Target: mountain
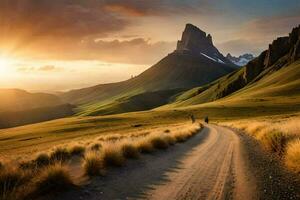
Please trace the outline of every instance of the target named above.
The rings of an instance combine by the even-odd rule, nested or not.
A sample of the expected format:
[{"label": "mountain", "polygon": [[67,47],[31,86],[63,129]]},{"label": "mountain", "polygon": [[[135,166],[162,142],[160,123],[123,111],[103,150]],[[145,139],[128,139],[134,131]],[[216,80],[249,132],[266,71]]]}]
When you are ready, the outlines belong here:
[{"label": "mountain", "polygon": [[[197,86],[205,85],[235,70],[237,67],[221,54],[213,44],[211,35],[204,32],[191,24],[187,24],[175,51],[171,53],[147,70],[136,77],[122,82],[98,85],[93,87],[70,91],[61,95],[65,101],[79,106],[78,112],[85,115],[111,114],[124,112],[144,110],[154,108],[172,100],[175,94],[174,91],[181,92]],[[146,106],[142,103],[137,107],[135,103],[137,99],[145,99],[152,95],[156,96],[159,94],[165,96],[159,102],[152,97],[153,103],[148,102]]]},{"label": "mountain", "polygon": [[269,102],[280,105],[284,102],[294,105],[299,104],[300,94],[300,28],[300,24],[298,27],[294,28],[288,36],[278,38],[271,43],[268,49],[263,52],[256,58],[251,61],[239,70],[231,73],[207,85],[192,89],[176,97],[176,99],[172,106],[184,106],[201,104],[218,100],[221,102],[226,102],[227,105],[235,103],[235,105],[249,104],[254,103],[258,104],[260,103],[265,105]]},{"label": "mountain", "polygon": [[30,93],[24,90],[16,89],[0,89],[0,112],[9,111],[20,111],[29,109],[33,109],[43,107],[55,106],[63,104],[63,103],[60,98],[54,95],[43,93]]},{"label": "mountain", "polygon": [[233,63],[238,66],[243,66],[245,65],[255,58],[253,55],[248,53],[241,55],[238,57],[232,56],[229,52],[226,57],[229,60]]},{"label": "mountain", "polygon": [[69,116],[75,113],[73,111],[73,106],[65,103],[58,97],[54,95],[50,94],[40,93],[31,93],[23,90],[17,89],[0,89],[0,128],[4,128],[16,126],[38,122]]},{"label": "mountain", "polygon": [[17,111],[10,111],[0,112],[0,128],[8,128],[18,126],[35,123],[66,117],[70,116],[74,114],[73,110],[74,108],[75,107],[69,104],[61,104],[61,105],[45,107],[40,107],[36,108]]},{"label": "mountain", "polygon": [[201,30],[197,27],[191,24],[187,24],[184,31],[182,35],[182,39],[177,43],[177,48],[175,52],[180,53],[186,53],[192,55],[199,56],[199,55],[206,58],[210,60],[218,63],[232,65],[232,62],[223,56],[213,44],[212,37],[210,34],[206,35],[206,33]]}]

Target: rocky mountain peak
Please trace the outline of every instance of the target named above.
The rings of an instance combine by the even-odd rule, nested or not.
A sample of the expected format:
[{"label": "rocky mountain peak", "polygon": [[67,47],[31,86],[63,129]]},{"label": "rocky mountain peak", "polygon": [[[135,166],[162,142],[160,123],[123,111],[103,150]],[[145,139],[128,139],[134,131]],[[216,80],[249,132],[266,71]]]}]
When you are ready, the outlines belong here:
[{"label": "rocky mountain peak", "polygon": [[212,38],[210,34],[207,35],[204,31],[201,30],[197,27],[191,24],[187,24],[183,33],[180,41],[178,41],[177,46],[177,51],[189,51],[195,54],[199,54],[201,52],[206,52],[208,48],[210,52],[211,53],[216,53],[214,47],[213,48]]},{"label": "rocky mountain peak", "polygon": [[177,44],[177,49],[174,51],[177,53],[186,53],[191,54],[197,56],[201,56],[216,62],[227,64],[232,64],[229,60],[224,57],[213,44],[213,42],[211,34],[208,34],[197,27],[191,24],[186,24],[186,26],[183,32],[181,40],[179,40]]}]

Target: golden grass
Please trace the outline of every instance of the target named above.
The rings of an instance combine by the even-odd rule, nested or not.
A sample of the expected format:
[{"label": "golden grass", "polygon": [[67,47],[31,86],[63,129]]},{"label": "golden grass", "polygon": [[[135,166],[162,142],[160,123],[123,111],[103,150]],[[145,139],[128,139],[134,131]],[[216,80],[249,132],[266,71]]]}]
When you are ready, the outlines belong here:
[{"label": "golden grass", "polygon": [[149,141],[153,146],[154,148],[159,149],[167,149],[169,146],[167,139],[165,137],[155,136],[149,139],[151,140]]},{"label": "golden grass", "polygon": [[57,164],[52,165],[44,169],[43,169],[42,173],[38,176],[38,179],[35,184],[35,192],[41,194],[45,194],[49,192],[57,192],[64,191],[68,189],[69,189],[75,185],[67,167],[57,163]]},{"label": "golden grass", "polygon": [[49,165],[51,162],[51,160],[48,154],[44,153],[40,153],[42,154],[39,154],[35,160],[35,161],[38,166],[42,166]]},{"label": "golden grass", "polygon": [[71,157],[70,151],[68,149],[59,147],[60,148],[55,149],[54,152],[52,152],[50,156],[50,160],[52,160],[54,162],[63,162],[67,160]]},{"label": "golden grass", "polygon": [[121,144],[121,150],[124,157],[128,159],[136,159],[140,157],[140,153],[138,148],[136,144],[128,142]]},{"label": "golden grass", "polygon": [[18,198],[18,194],[17,194],[21,186],[24,184],[31,178],[29,174],[24,172],[23,170],[17,168],[13,168],[3,167],[0,172],[0,199],[3,200],[15,199]]},{"label": "golden grass", "polygon": [[285,161],[286,165],[291,169],[299,173],[300,171],[300,139],[297,139],[289,143],[286,150]]},{"label": "golden grass", "polygon": [[227,122],[222,124],[244,130],[244,131],[252,136],[256,139],[261,142],[262,146],[267,150],[275,153],[285,160],[284,162],[288,168],[299,173],[300,169],[300,118],[298,117],[286,118],[282,118],[279,116],[274,118],[269,119],[253,120],[243,120]]},{"label": "golden grass", "polygon": [[81,146],[77,145],[72,147],[71,148],[69,151],[72,156],[80,156],[84,155],[85,151],[86,150],[84,146]]},{"label": "golden grass", "polygon": [[137,150],[138,148],[139,152],[144,153],[151,153],[155,150],[154,149],[153,145],[146,140],[140,140],[136,142]]},{"label": "golden grass", "polygon": [[[74,186],[74,182],[67,167],[71,162],[65,162],[73,158],[71,156],[84,155],[82,168],[87,176],[94,176],[105,175],[106,170],[110,167],[120,167],[124,165],[127,159],[138,159],[142,153],[150,153],[156,150],[165,149],[172,145],[174,145],[180,140],[176,139],[180,136],[186,140],[195,133],[199,132],[199,125],[189,125],[171,127],[169,131],[164,131],[165,127],[159,130],[155,129],[146,131],[141,131],[139,136],[138,132],[125,135],[108,135],[102,138],[100,143],[94,143],[95,141],[90,140],[79,142],[73,142],[68,145],[57,147],[52,151],[38,154],[34,159],[27,161],[22,161],[15,170],[1,170],[0,179],[0,198],[1,200],[9,194],[19,194],[15,191],[20,191],[25,188],[28,192],[23,192],[24,194],[35,195],[40,195],[54,191],[62,191]],[[12,167],[10,163],[9,167]],[[6,167],[1,168],[6,169]]]},{"label": "golden grass", "polygon": [[102,154],[101,154],[104,166],[107,167],[111,166],[115,167],[119,167],[124,165],[126,160],[122,152],[122,149],[120,144],[118,143],[107,143],[103,148]]},{"label": "golden grass", "polygon": [[99,151],[102,146],[101,144],[97,143],[95,145],[94,143],[91,147],[91,150],[94,151]]},{"label": "golden grass", "polygon": [[93,151],[91,151],[86,154],[84,158],[83,167],[84,170],[86,175],[91,176],[95,176],[104,175],[104,169],[103,162],[101,156],[97,153]]}]

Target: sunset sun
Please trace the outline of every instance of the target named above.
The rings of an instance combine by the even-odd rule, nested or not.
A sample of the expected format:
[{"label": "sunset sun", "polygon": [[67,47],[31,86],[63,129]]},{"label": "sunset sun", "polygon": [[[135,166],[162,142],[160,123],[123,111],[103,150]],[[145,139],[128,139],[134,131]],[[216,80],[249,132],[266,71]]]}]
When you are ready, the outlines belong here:
[{"label": "sunset sun", "polygon": [[11,64],[12,61],[10,59],[2,57],[0,57],[0,73],[2,73],[6,72]]}]

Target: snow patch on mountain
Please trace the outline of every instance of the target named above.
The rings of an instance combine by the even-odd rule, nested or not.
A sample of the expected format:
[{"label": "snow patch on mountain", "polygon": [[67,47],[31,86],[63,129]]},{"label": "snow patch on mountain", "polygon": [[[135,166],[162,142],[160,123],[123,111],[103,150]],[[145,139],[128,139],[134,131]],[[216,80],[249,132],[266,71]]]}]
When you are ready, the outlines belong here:
[{"label": "snow patch on mountain", "polygon": [[245,54],[241,55],[238,57],[232,56],[231,54],[227,54],[226,58],[236,65],[240,66],[244,66],[245,65],[249,62],[255,58],[252,54]]}]

